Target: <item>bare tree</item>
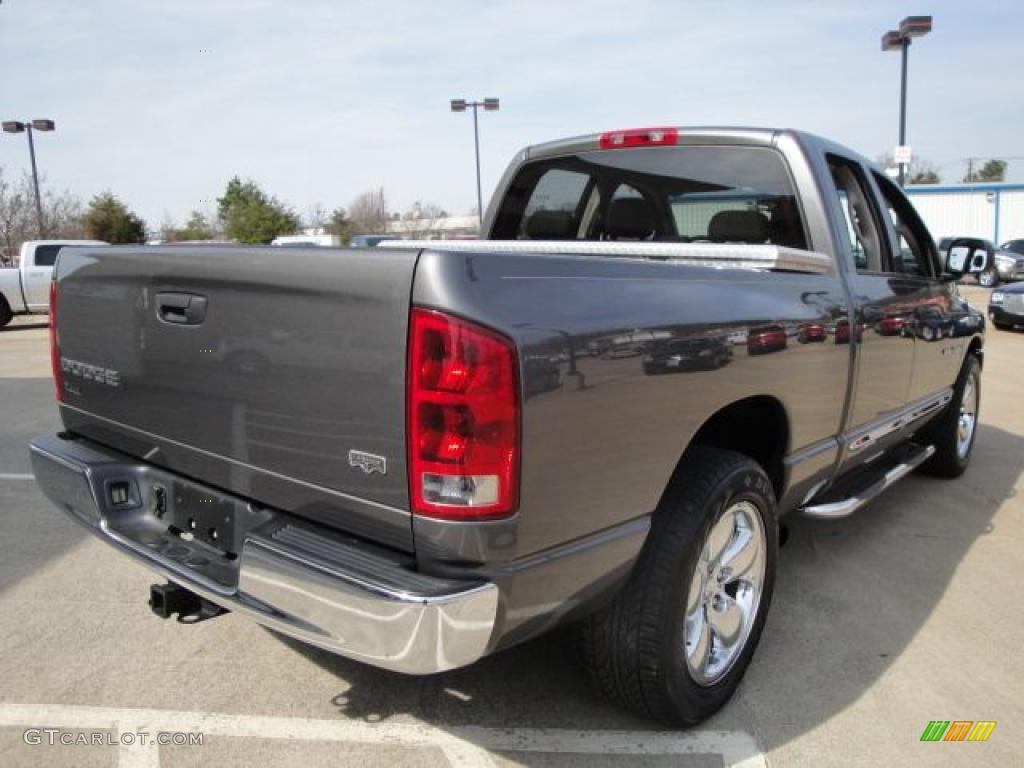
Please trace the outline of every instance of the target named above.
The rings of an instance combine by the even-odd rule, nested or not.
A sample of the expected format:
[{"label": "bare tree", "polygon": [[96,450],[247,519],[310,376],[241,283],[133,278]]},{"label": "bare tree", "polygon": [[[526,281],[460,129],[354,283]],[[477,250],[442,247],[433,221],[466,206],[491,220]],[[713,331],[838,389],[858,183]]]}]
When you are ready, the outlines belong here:
[{"label": "bare tree", "polygon": [[325,230],[330,221],[330,215],[322,204],[318,202],[308,208],[305,217],[305,226],[319,232]]},{"label": "bare tree", "polygon": [[0,248],[1,252],[0,256],[7,265],[13,264],[21,244],[24,240],[31,239],[38,231],[32,199],[32,191],[24,178],[18,183],[8,182],[3,175],[3,169],[0,167]]},{"label": "bare tree", "polygon": [[434,239],[440,234],[444,220],[448,215],[446,211],[436,204],[417,201],[411,207],[396,223],[395,228],[401,236],[413,239]]},{"label": "bare tree", "polygon": [[[34,201],[34,192],[31,178],[26,172],[15,183],[6,180],[0,167],[0,252],[0,260],[8,264],[13,263],[23,241],[40,238],[39,224]],[[82,211],[82,202],[68,191],[56,193],[46,189],[42,178],[40,184],[43,191],[41,203],[45,231],[48,238],[79,239],[83,236],[81,223]]]},{"label": "bare tree", "polygon": [[158,232],[160,241],[166,242],[172,242],[177,234],[178,228],[172,216],[165,210]]},{"label": "bare tree", "polygon": [[61,239],[83,239],[85,235],[82,222],[83,212],[82,201],[66,190],[60,193],[46,192],[43,199],[43,209],[47,237]]},{"label": "bare tree", "polygon": [[353,223],[353,231],[360,234],[372,234],[385,233],[389,218],[387,202],[383,188],[379,187],[362,193],[353,200],[348,211],[348,217]]}]

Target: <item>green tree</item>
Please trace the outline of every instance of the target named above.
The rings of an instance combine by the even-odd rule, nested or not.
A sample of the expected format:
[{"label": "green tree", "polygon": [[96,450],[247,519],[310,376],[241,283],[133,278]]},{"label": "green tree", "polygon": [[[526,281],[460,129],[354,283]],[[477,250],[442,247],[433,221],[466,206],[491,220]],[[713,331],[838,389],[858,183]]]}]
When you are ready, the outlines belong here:
[{"label": "green tree", "polygon": [[252,180],[242,181],[236,176],[228,182],[223,196],[218,199],[218,215],[228,238],[242,243],[257,244],[267,244],[280,235],[291,234],[297,231],[300,223],[297,215],[283,203],[268,195]]},{"label": "green tree", "polygon": [[117,198],[108,191],[91,198],[82,221],[86,236],[91,239],[102,240],[113,244],[132,243],[142,243],[146,240],[145,222],[131,211]]},{"label": "green tree", "polygon": [[995,159],[990,159],[982,166],[980,170],[974,171],[972,165],[969,166],[968,172],[964,179],[964,183],[981,182],[1000,182],[1004,181],[1007,168],[1007,161]]},{"label": "green tree", "polygon": [[342,207],[337,207],[329,216],[326,226],[326,231],[330,234],[340,237],[342,241],[347,244],[354,233],[354,224],[348,216],[347,211]]},{"label": "green tree", "polygon": [[207,221],[201,212],[193,210],[183,229],[174,230],[171,234],[170,240],[177,241],[212,240],[216,234],[213,228]]},{"label": "green tree", "polygon": [[936,184],[940,183],[941,179],[937,171],[934,167],[928,166],[913,170],[909,178],[909,183],[913,185]]},{"label": "green tree", "polygon": [[[924,158],[913,157],[906,170],[907,183],[912,185],[931,184],[940,184],[941,180],[937,167]],[[883,168],[896,168],[897,164],[891,154],[884,154],[877,157],[876,162]]]}]

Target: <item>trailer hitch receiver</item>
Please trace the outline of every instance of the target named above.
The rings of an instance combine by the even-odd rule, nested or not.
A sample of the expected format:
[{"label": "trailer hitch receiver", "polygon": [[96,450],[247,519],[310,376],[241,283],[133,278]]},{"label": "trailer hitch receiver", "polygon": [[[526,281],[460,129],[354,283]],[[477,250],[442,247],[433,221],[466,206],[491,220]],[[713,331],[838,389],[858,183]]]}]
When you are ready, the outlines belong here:
[{"label": "trailer hitch receiver", "polygon": [[179,622],[194,623],[215,617],[227,611],[223,608],[203,598],[182,586],[171,582],[163,584],[153,584],[150,588],[149,606],[155,615],[166,619],[177,613]]}]

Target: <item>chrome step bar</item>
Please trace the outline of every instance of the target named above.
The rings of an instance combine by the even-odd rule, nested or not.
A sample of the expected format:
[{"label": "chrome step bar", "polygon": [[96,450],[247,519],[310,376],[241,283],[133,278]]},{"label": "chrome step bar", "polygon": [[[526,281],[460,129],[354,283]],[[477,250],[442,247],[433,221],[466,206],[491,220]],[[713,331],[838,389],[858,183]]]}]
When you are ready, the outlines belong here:
[{"label": "chrome step bar", "polygon": [[810,505],[800,508],[801,513],[805,516],[820,519],[835,519],[849,516],[913,471],[935,453],[934,445],[927,445],[901,463],[893,467],[875,481],[851,496],[837,501]]}]

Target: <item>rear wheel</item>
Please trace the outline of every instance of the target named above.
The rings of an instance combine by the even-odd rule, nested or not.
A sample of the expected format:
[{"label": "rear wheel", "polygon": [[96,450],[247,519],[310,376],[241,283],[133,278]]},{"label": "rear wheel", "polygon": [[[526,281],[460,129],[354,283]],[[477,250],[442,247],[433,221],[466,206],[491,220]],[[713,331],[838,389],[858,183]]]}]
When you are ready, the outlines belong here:
[{"label": "rear wheel", "polygon": [[921,442],[930,443],[936,448],[935,454],[921,467],[921,472],[941,477],[957,477],[965,471],[969,463],[976,435],[978,411],[980,404],[980,363],[973,354],[967,358],[954,390],[953,399],[942,415],[921,434]]},{"label": "rear wheel", "polygon": [[762,467],[745,456],[729,451],[701,447],[691,450],[682,479],[655,512],[650,533],[633,573],[612,605],[590,618],[584,628],[585,657],[594,682],[611,700],[638,713],[674,725],[692,725],[704,720],[727,702],[738,685],[759,640],[772,595],[778,543],[778,529],[773,488]]},{"label": "rear wheel", "polygon": [[13,314],[5,299],[0,298],[0,328],[4,327],[11,321]]}]

